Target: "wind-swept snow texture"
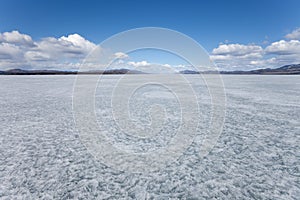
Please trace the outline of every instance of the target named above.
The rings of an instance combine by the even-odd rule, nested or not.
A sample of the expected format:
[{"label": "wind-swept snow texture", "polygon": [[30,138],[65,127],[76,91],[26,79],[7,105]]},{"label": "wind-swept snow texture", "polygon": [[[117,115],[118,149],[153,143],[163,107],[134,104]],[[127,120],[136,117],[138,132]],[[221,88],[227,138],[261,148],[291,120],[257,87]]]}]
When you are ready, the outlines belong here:
[{"label": "wind-swept snow texture", "polygon": [[[197,152],[199,143],[195,142],[173,163],[151,173],[135,173],[116,170],[107,163],[103,163],[93,157],[80,140],[80,135],[76,129],[72,113],[72,90],[76,76],[0,76],[0,199],[171,199],[181,198],[193,199],[300,199],[300,76],[253,76],[225,75],[223,78],[227,97],[226,116],[223,131],[212,151],[204,158]],[[114,121],[110,116],[111,109],[109,101],[105,100],[111,91],[110,81],[119,76],[105,76],[95,93],[95,113],[111,132],[111,140],[121,148],[132,147],[127,151],[146,151],[168,145],[168,140],[173,137],[175,129],[181,124],[177,101],[163,89],[159,89],[155,86],[142,88],[133,95],[128,109],[131,110],[132,120],[137,120],[137,125],[150,133],[151,123],[163,124],[169,128],[154,136],[155,140],[143,145],[127,134],[118,135]],[[197,76],[187,75],[188,79],[192,80],[198,99],[200,114],[197,140],[201,141],[201,136],[207,129],[210,116],[210,96],[204,83]],[[150,118],[151,114],[142,111],[150,106],[152,100],[154,104],[166,101],[165,111],[168,113],[162,122]],[[161,107],[155,105],[148,112],[160,113]],[[146,75],[131,75],[133,84],[136,76],[148,76]]]}]

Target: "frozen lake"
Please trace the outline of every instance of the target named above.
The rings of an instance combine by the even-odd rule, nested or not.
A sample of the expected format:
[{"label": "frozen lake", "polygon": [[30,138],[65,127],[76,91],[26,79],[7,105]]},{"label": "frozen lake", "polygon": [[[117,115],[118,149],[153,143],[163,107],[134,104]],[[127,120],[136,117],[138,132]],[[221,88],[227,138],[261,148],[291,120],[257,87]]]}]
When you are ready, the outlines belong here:
[{"label": "frozen lake", "polygon": [[[0,76],[0,199],[79,199],[167,199],[171,198],[202,199],[212,198],[225,199],[299,199],[300,193],[300,76],[271,76],[223,75],[223,79],[227,99],[226,104],[226,115],[223,131],[216,144],[207,157],[202,159],[197,152],[197,145],[191,145],[177,160],[166,167],[150,173],[134,173],[127,171],[120,171],[95,159],[82,143],[73,118],[72,105],[73,84],[77,76]],[[114,119],[109,114],[112,108],[108,97],[112,89],[111,81],[119,77],[106,75],[96,91],[95,113],[99,122],[103,124],[103,128],[111,134],[112,141],[128,151],[147,151],[168,145],[167,141],[174,136],[173,131],[180,123],[178,104],[166,90],[157,88],[155,84],[147,88],[141,88],[133,97],[128,109],[133,111],[131,118],[136,121],[134,131],[138,129],[145,133],[151,133],[151,123],[162,123],[168,127],[161,135],[154,136],[155,140],[142,143],[127,135],[118,136],[118,131],[114,126]],[[201,141],[201,133],[206,131],[210,115],[210,97],[204,82],[192,75],[186,77],[193,82],[200,110],[200,122],[197,132]],[[158,104],[166,101],[165,110],[168,114],[164,122],[149,118],[150,114],[143,111],[149,107],[148,103]],[[155,107],[149,112],[160,113],[160,107]],[[141,77],[147,75],[131,75],[130,79],[134,82],[137,76]],[[120,125],[129,130],[132,126],[127,127],[127,122]]]}]

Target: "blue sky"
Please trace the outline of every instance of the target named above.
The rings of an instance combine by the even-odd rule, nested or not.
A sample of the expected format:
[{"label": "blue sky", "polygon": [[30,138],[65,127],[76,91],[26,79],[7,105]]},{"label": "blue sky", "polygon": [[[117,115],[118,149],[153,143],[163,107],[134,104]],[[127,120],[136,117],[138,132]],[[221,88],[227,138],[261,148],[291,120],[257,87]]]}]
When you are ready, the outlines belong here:
[{"label": "blue sky", "polygon": [[[10,41],[5,40],[3,34],[10,33],[14,30],[21,34],[30,36],[33,42],[40,42],[45,38],[53,37],[57,39],[63,36],[67,37],[73,34],[77,34],[89,42],[97,44],[114,34],[133,28],[144,27],[162,27],[176,30],[190,36],[202,45],[214,58],[216,63],[219,63],[220,67],[229,70],[238,68],[246,69],[284,64],[288,62],[299,62],[291,57],[283,58],[279,48],[283,45],[293,48],[291,55],[298,52],[298,42],[290,42],[299,40],[297,31],[300,26],[300,1],[294,0],[281,1],[277,0],[259,0],[243,1],[239,0],[219,1],[169,1],[143,0],[137,1],[131,0],[125,1],[117,0],[87,1],[55,0],[49,1],[27,0],[1,0],[0,5],[0,32],[2,36],[0,53],[13,46],[5,45]],[[143,54],[132,55],[131,58],[141,62],[144,58],[147,62],[165,62],[169,60],[171,64],[180,64],[179,60],[172,62],[172,56],[164,55],[148,51],[143,59]],[[245,55],[262,53],[263,58],[244,61],[245,57],[237,57],[235,51],[245,51]],[[0,64],[3,69],[13,66],[6,63]],[[236,62],[228,62],[229,58],[236,59]],[[286,36],[294,31],[294,36],[288,37]],[[0,57],[7,59],[9,56],[5,54]],[[221,42],[228,46],[220,47]],[[277,59],[272,61],[265,61],[272,58]],[[26,48],[20,47],[25,51],[30,51]],[[227,52],[228,58],[223,57]],[[22,65],[21,61],[15,65]],[[45,55],[45,51],[39,53]],[[243,59],[240,63],[238,59]],[[248,64],[252,61],[252,65]]]}]

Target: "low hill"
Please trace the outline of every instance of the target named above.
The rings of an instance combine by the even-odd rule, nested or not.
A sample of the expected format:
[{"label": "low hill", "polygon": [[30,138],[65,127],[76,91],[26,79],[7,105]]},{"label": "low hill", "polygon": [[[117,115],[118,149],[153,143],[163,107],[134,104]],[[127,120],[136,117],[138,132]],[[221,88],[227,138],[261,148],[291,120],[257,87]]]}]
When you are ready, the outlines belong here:
[{"label": "low hill", "polygon": [[226,74],[245,74],[245,75],[249,74],[274,75],[291,75],[300,74],[300,64],[294,64],[290,65],[285,65],[285,66],[273,69],[269,68],[253,70],[249,71],[219,71],[221,72],[213,71],[203,71],[203,72],[188,70],[181,71],[178,73],[185,74],[211,74],[215,73]]},{"label": "low hill", "polygon": [[5,71],[0,71],[0,75],[63,75],[82,74],[142,74],[143,72],[135,70],[123,69],[115,69],[100,71],[102,70],[88,71],[81,72],[75,71],[68,71],[50,70],[28,70],[16,69],[13,69]]},{"label": "low hill", "polygon": [[[145,74],[144,72],[136,70],[131,70],[123,68],[121,69],[100,70],[90,71],[85,71],[81,72],[75,71],[70,71],[48,70],[30,70],[16,69],[12,69],[5,71],[0,71],[0,75],[61,75],[84,74],[112,74],[110,75],[117,74]],[[221,72],[213,71],[205,71],[199,72],[200,71],[187,70],[181,71],[178,73],[185,74],[213,74],[217,73],[224,74],[243,74],[248,75],[246,74],[277,75],[291,75],[300,74],[300,64],[293,64],[291,65],[287,65],[277,68],[273,69],[269,68],[253,70],[249,71],[219,71]]]}]

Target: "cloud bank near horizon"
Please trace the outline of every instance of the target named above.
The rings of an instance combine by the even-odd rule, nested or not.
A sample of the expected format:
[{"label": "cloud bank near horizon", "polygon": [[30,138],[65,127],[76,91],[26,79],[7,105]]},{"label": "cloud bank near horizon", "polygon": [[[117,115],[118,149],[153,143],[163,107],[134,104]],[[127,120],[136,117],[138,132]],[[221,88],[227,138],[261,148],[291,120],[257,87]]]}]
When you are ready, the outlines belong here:
[{"label": "cloud bank near horizon", "polygon": [[[76,33],[64,36],[58,38],[52,37],[43,38],[35,42],[30,35],[25,34],[15,31],[0,33],[0,70],[16,68],[29,69],[47,69],[70,70],[77,70],[80,66],[83,60],[97,45]],[[300,63],[300,27],[285,36],[283,39],[271,43],[265,46],[254,44],[241,44],[237,43],[227,44],[221,44],[210,52],[210,57],[216,64],[220,70],[248,70],[268,67],[273,68],[288,64]],[[119,60],[113,64],[116,68],[120,67],[127,68],[134,68],[141,71],[160,72],[178,71],[188,69],[192,69],[191,66],[186,66],[179,64],[175,66],[167,63],[152,63],[148,61],[137,61],[131,60],[127,54],[119,52],[114,55]]]},{"label": "cloud bank near horizon", "polygon": [[223,69],[230,70],[244,70],[260,68],[274,68],[282,66],[288,64],[295,64],[300,63],[300,27],[285,36],[285,38],[278,41],[275,41],[270,44],[265,46],[254,44],[221,44],[211,52],[211,58],[217,65],[222,71]]}]

